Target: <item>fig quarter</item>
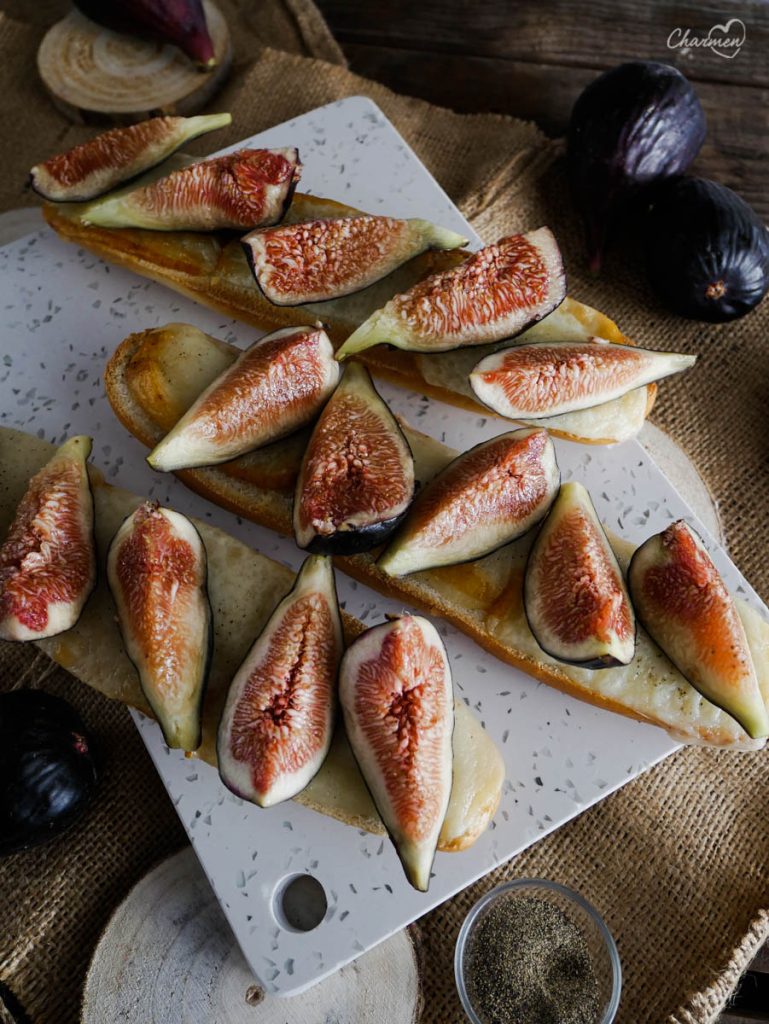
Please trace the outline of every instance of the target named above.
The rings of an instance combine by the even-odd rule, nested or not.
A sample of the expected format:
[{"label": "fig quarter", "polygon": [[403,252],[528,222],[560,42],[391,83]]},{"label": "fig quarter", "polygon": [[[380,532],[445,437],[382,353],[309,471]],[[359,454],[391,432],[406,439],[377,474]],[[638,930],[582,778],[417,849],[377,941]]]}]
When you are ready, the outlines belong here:
[{"label": "fig quarter", "polygon": [[331,559],[316,555],[306,558],[291,592],[280,602],[232,680],[218,730],[217,753],[220,776],[227,787],[241,797],[266,808],[296,795],[309,783],[321,767],[332,741],[337,698],[337,674],[343,648],[342,628]]},{"label": "fig quarter", "polygon": [[544,227],[524,235],[511,235],[472,254],[459,266],[429,276],[406,292],[395,296],[381,309],[373,313],[343,344],[337,355],[340,360],[382,343],[417,352],[439,352],[465,346],[487,344],[517,335],[556,308],[565,298],[565,278],[560,251],[551,230]]},{"label": "fig quarter", "polygon": [[96,582],[93,501],[87,465],[92,445],[91,438],[77,435],[63,444],[44,467],[33,476],[17,508],[7,536],[0,548],[0,639],[11,641],[38,640],[56,635],[75,625]]},{"label": "fig quarter", "polygon": [[645,541],[633,555],[628,572],[630,592],[640,620],[652,638],[689,682],[709,700],[735,718],[753,739],[769,736],[769,715],[761,693],[743,623],[732,598],[698,534],[682,519]]},{"label": "fig quarter", "polygon": [[430,873],[452,788],[454,706],[451,675],[446,651],[438,632],[427,619],[406,614],[362,633],[345,653],[340,670],[340,696],[346,731],[354,754],[384,824],[393,841],[410,883],[419,891],[428,891]]},{"label": "fig quarter", "polygon": [[182,514],[147,500],[126,518],[111,542],[107,558],[107,579],[116,605],[118,621],[126,652],[136,668],[142,689],[161,727],[167,746],[188,751],[195,751],[201,742],[201,710],[212,650],[212,614],[207,591],[207,557],[203,542],[195,526]]}]

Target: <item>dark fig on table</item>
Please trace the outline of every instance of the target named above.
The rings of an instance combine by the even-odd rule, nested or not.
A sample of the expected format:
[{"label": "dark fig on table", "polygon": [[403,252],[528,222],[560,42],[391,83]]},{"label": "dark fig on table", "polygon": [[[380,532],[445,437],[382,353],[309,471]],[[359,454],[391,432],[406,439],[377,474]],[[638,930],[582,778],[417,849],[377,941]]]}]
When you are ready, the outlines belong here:
[{"label": "dark fig on table", "polygon": [[182,145],[199,136],[230,124],[232,119],[229,113],[184,117],[166,116],[153,118],[130,126],[111,129],[32,168],[30,174],[32,188],[43,197],[53,202],[79,202],[91,200],[140,175],[166,160]]},{"label": "dark fig on table", "polygon": [[228,368],[208,386],[148,457],[149,464],[157,470],[168,471],[223,463],[284,437],[314,420],[338,384],[340,371],[332,345],[324,330],[316,327],[291,327],[274,332],[256,341]]},{"label": "dark fig on table", "polygon": [[339,692],[348,740],[380,816],[396,848],[409,882],[419,891],[427,891],[432,866],[452,787],[454,704],[451,675],[445,647],[435,627],[424,617],[405,615],[361,633],[344,654],[340,671]]},{"label": "dark fig on table", "polygon": [[565,298],[565,278],[560,251],[551,230],[544,227],[524,235],[511,235],[472,254],[457,267],[431,275],[404,293],[396,295],[381,309],[374,312],[344,343],[336,355],[341,359],[379,344],[388,344],[411,351],[438,352],[465,346],[486,344],[519,334],[556,308]]},{"label": "dark fig on table", "polygon": [[244,230],[275,223],[282,218],[290,202],[301,171],[297,149],[289,147],[282,149],[246,149],[186,166],[144,186],[90,203],[79,214],[83,224],[111,228],[133,227],[164,231],[210,231],[222,229]]},{"label": "dark fig on table", "polygon": [[590,83],[577,100],[572,111],[568,133],[567,156],[569,178],[575,203],[584,222],[590,268],[595,271],[600,270],[607,233],[626,201],[642,186],[684,172],[694,160],[704,141],[706,130],[705,116],[695,90],[679,70],[667,64],[650,61],[638,61],[621,65],[606,72]]},{"label": "dark fig on table", "polygon": [[10,641],[29,641],[57,635],[75,625],[96,582],[96,557],[94,535],[93,501],[87,465],[92,445],[90,437],[78,436],[70,439],[58,449],[50,461],[31,479],[0,550],[0,639]]},{"label": "dark fig on table", "polygon": [[213,68],[217,63],[213,44],[206,21],[205,12],[201,0],[93,0],[74,0],[75,6],[87,17],[98,24],[115,31],[150,38],[159,42],[175,45],[205,71]]},{"label": "dark fig on table", "polygon": [[209,667],[213,640],[212,615],[207,590],[207,560],[204,544],[196,528],[184,515],[148,501],[138,507],[123,523],[112,540],[107,557],[107,573],[126,652],[136,668],[142,690],[162,730],[166,745],[193,752],[201,743],[201,708]]},{"label": "dark fig on table", "polygon": [[307,786],[323,764],[332,740],[337,702],[337,675],[343,651],[343,635],[331,560],[317,555],[306,558],[291,592],[278,605],[243,662],[230,685],[218,731],[217,754],[219,771],[224,784],[239,796],[265,808],[293,797]]},{"label": "dark fig on table", "polygon": [[460,455],[426,485],[413,502],[405,520],[377,564],[387,575],[400,576],[427,569],[456,564],[481,557],[522,535],[545,516],[558,491],[560,479],[553,443],[544,429],[523,429],[504,434],[480,444]]},{"label": "dark fig on table", "polygon": [[542,650],[555,659],[593,669],[629,664],[634,655],[636,631],[635,617],[619,564],[604,531],[587,490],[578,482],[564,484],[529,553],[524,580],[524,607],[530,629]]},{"label": "dark fig on table", "polygon": [[404,516],[413,497],[415,482],[413,457],[408,444],[396,420],[374,387],[368,371],[358,363],[346,367],[342,380],[323,410],[314,428],[301,465],[294,498],[293,521],[296,542],[302,548],[329,554],[352,554],[370,549],[385,541]]},{"label": "dark fig on table", "polygon": [[18,852],[51,840],[74,824],[89,804],[95,791],[98,775],[89,733],[79,714],[63,699],[38,690],[19,689],[0,695],[0,855]]},{"label": "dark fig on table", "polygon": [[670,309],[683,316],[709,322],[727,321],[743,316],[754,308],[769,290],[769,231],[757,214],[742,198],[725,186],[700,178],[678,178],[661,184],[652,191],[649,212],[645,221],[647,268],[652,287]]},{"label": "dark fig on table", "polygon": [[431,248],[442,250],[458,248],[467,244],[467,238],[421,219],[401,220],[388,217],[361,215],[352,217],[304,222],[256,230],[241,239],[255,280],[267,299],[275,304],[288,306],[334,299],[363,289],[385,277],[407,261]]},{"label": "dark fig on table", "polygon": [[682,519],[645,541],[634,553],[628,572],[628,582],[634,606],[641,624],[682,674],[702,695],[736,719],[752,739],[769,736],[769,713],[763,698],[742,620],[734,601],[698,534]]},{"label": "dark fig on table", "polygon": [[530,343],[500,350],[487,356],[476,365],[469,376],[470,385],[478,400],[500,415],[513,419],[533,420],[587,409],[620,398],[632,390],[691,367],[697,359],[692,355],[653,351],[592,338],[586,341],[561,341]]}]

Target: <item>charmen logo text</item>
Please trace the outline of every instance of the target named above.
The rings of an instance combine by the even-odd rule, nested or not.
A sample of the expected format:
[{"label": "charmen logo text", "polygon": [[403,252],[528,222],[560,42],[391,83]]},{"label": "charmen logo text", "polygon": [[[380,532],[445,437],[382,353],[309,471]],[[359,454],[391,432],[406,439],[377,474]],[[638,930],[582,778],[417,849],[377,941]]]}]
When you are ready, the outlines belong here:
[{"label": "charmen logo text", "polygon": [[737,18],[732,18],[725,24],[717,24],[712,26],[706,35],[699,35],[690,29],[677,28],[673,29],[668,37],[667,44],[670,49],[679,49],[683,51],[688,51],[694,49],[707,49],[721,57],[728,59],[732,59],[737,56],[745,42],[746,36],[746,28],[744,22]]}]

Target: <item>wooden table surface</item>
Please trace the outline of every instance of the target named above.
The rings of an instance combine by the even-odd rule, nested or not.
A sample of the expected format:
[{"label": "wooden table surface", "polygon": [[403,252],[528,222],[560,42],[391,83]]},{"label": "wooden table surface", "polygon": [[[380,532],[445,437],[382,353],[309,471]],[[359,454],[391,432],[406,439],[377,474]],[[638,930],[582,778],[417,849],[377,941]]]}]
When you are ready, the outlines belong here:
[{"label": "wooden table surface", "polygon": [[[626,60],[653,59],[674,64],[694,82],[708,119],[708,136],[694,169],[735,189],[769,220],[769,180],[766,169],[769,152],[769,4],[764,0],[714,0],[673,2],[634,0],[458,0],[392,0],[376,4],[357,0],[316,0],[354,70],[394,89],[463,112],[495,111],[533,120],[552,136],[564,133],[575,97],[600,72]],[[711,27],[726,23],[738,17],[745,26],[745,43],[735,57],[727,59],[706,48],[672,49],[667,46],[671,31],[688,28],[697,37],[706,37]]]},{"label": "wooden table surface", "polygon": [[[358,0],[316,0],[348,59],[352,70],[402,92],[463,112],[497,112],[533,120],[553,137],[565,132],[572,105],[582,89],[602,71],[628,60],[653,59],[676,65],[694,84],[708,119],[708,137],[692,171],[732,187],[769,221],[769,4],[764,0],[715,0],[672,2],[668,0],[519,0],[389,0],[375,4]],[[707,37],[711,27],[726,24],[739,18],[745,29],[745,43],[733,58],[725,58],[705,47],[669,48],[668,41],[673,31],[690,29],[690,36]],[[764,1018],[725,1013],[720,1024],[742,1024],[769,1017],[769,1004]],[[769,973],[769,954],[765,950],[753,968]],[[742,31],[735,22],[729,33]]]}]

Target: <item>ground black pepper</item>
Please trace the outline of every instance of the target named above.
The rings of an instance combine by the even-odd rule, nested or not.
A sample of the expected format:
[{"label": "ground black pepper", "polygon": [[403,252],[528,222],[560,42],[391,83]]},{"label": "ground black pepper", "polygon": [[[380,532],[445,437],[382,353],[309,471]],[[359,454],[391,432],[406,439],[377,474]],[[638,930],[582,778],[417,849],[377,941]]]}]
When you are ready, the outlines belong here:
[{"label": "ground black pepper", "polygon": [[522,896],[510,891],[499,897],[477,924],[465,953],[465,975],[468,994],[481,1019],[490,1024],[596,1024],[599,1018],[598,986],[586,940],[579,926],[551,901],[535,896]]}]

